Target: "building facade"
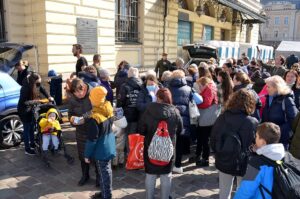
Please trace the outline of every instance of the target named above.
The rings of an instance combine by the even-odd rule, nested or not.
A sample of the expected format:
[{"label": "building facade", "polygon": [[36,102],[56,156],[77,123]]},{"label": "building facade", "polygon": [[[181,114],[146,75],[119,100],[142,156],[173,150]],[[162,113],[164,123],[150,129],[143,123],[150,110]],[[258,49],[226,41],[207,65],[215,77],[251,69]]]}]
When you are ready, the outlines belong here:
[{"label": "building facade", "polygon": [[279,43],[284,40],[287,41],[300,41],[300,1],[296,2],[296,1],[292,2],[288,1],[272,1],[274,2],[269,2],[264,6],[264,10],[267,16],[267,19],[266,23],[261,25],[261,37],[260,42],[269,45],[278,46]]},{"label": "building facade", "polygon": [[[125,60],[134,66],[145,68],[153,68],[163,52],[168,52],[171,62],[181,55],[181,49],[183,44],[200,42],[204,40],[225,40],[241,42],[258,43],[258,37],[259,23],[263,23],[265,18],[260,15],[262,5],[256,0],[155,0],[26,0],[0,0],[1,22],[0,33],[1,41],[28,43],[36,45],[38,49],[38,59],[39,70],[42,74],[46,74],[48,70],[53,69],[58,72],[69,73],[74,71],[76,59],[71,53],[72,45],[84,40],[85,45],[91,45],[92,52],[87,53],[84,49],[83,54],[91,65],[93,54],[97,53],[101,54],[101,66],[115,72],[118,62]],[[24,57],[34,64],[34,53],[29,53]],[[90,20],[93,25],[88,26]]]}]

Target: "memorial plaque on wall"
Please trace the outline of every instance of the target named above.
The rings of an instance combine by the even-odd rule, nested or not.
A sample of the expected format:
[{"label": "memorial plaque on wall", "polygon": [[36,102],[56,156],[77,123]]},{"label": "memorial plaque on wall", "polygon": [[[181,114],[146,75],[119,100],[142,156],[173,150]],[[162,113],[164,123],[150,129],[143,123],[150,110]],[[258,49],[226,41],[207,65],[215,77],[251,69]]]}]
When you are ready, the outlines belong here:
[{"label": "memorial plaque on wall", "polygon": [[77,18],[76,28],[77,34],[77,43],[82,45],[83,49],[83,54],[97,54],[98,52],[98,44],[97,25],[97,20],[81,18]]}]

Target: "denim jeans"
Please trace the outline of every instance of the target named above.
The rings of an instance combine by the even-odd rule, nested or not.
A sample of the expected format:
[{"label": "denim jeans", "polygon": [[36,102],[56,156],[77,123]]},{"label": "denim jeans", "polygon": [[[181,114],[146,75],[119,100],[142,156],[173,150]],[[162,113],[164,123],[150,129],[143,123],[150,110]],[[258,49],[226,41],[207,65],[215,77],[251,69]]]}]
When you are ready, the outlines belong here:
[{"label": "denim jeans", "polygon": [[42,136],[43,142],[42,147],[44,151],[47,151],[49,146],[50,140],[52,140],[52,144],[53,144],[55,150],[57,150],[59,146],[59,140],[57,136],[55,135],[47,134],[43,134]]},{"label": "denim jeans", "polygon": [[160,177],[160,181],[161,187],[160,186],[161,193],[160,198],[163,199],[169,199],[169,198],[171,194],[171,189],[172,173],[168,173],[170,174],[160,175],[158,175],[146,174],[145,187],[146,185],[146,199],[154,199],[155,188],[156,184],[156,179],[158,176]]},{"label": "denim jeans", "polygon": [[33,145],[34,143],[34,134],[33,123],[31,122],[23,122],[23,129],[24,127],[23,136],[25,146],[25,150],[29,150],[30,149],[30,145]]},{"label": "denim jeans", "polygon": [[[219,195],[219,199],[230,199],[231,197],[232,187],[235,176],[233,176],[229,174],[224,173],[220,171],[219,172],[219,188],[220,190]],[[237,190],[242,180],[242,177],[238,176],[237,177]]]},{"label": "denim jeans", "polygon": [[112,174],[111,165],[111,161],[101,161],[97,160],[95,161],[98,173],[99,174],[100,188],[102,196],[103,199],[111,199],[112,197]]}]

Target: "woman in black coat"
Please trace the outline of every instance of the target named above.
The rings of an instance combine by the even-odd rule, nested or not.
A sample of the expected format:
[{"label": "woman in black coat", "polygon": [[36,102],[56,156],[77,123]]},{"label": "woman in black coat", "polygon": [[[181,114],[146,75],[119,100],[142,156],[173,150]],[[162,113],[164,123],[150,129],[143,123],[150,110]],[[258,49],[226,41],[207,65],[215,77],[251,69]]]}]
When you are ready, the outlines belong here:
[{"label": "woman in black coat", "polygon": [[[83,80],[77,78],[72,81],[71,88],[70,90],[71,94],[68,100],[68,116],[71,123],[73,125],[76,127],[76,139],[79,159],[81,162],[82,177],[78,183],[79,186],[83,186],[89,179],[89,164],[85,163],[84,156],[85,145],[87,138],[88,129],[88,125],[85,121],[85,119],[81,120],[80,124],[74,124],[74,117],[81,117],[88,118],[92,107],[91,103],[89,99],[89,93],[91,89],[91,86],[83,82]],[[96,186],[98,181],[99,182],[96,178]],[[96,177],[98,178],[98,174]]]},{"label": "woman in black coat", "polygon": [[147,199],[151,199],[154,198],[155,180],[156,182],[157,175],[159,175],[161,180],[161,199],[168,199],[171,193],[171,173],[172,169],[173,157],[167,166],[157,166],[153,164],[149,161],[148,152],[149,146],[158,126],[159,122],[163,120],[167,122],[169,134],[171,139],[174,144],[175,142],[175,135],[179,135],[181,133],[183,126],[181,117],[178,110],[172,104],[172,97],[170,91],[166,88],[160,88],[157,93],[157,102],[149,104],[141,119],[139,128],[141,133],[145,136],[144,147],[144,160],[146,176],[146,191]]},{"label": "woman in black coat", "polygon": [[255,133],[258,123],[257,119],[251,116],[255,109],[255,100],[253,96],[250,92],[245,89],[242,89],[232,94],[225,108],[225,112],[220,115],[216,121],[213,127],[211,137],[211,145],[212,149],[216,152],[215,159],[215,165],[219,172],[219,178],[220,198],[230,198],[233,180],[236,176],[239,185],[246,169],[247,163],[248,162],[244,162],[242,166],[243,170],[237,173],[237,165],[229,163],[235,162],[235,160],[231,161],[233,156],[234,157],[232,153],[224,153],[224,146],[230,147],[236,147],[236,150],[233,148],[229,151],[238,151],[238,145],[230,146],[225,145],[225,141],[224,141],[229,133],[233,135],[233,134],[237,134],[241,144],[242,151],[246,151],[249,147],[254,142],[255,138]]},{"label": "woman in black coat", "polygon": [[181,133],[177,136],[176,147],[176,155],[175,166],[173,170],[174,172],[181,173],[183,172],[181,165],[182,156],[189,153],[190,151],[190,125],[189,106],[189,102],[192,90],[191,87],[188,86],[186,81],[184,72],[181,70],[175,70],[172,75],[172,79],[171,79],[169,84],[169,88],[172,94],[173,103],[179,111],[183,121],[183,129]]},{"label": "woman in black coat", "polygon": [[263,111],[262,118],[262,122],[272,122],[280,126],[281,134],[280,142],[284,145],[286,149],[288,149],[289,141],[293,134],[292,127],[293,122],[297,115],[299,111],[296,107],[294,100],[294,96],[291,90],[280,76],[275,75],[265,80],[268,88],[268,94],[266,97],[266,104]]},{"label": "woman in black coat", "polygon": [[46,92],[46,91],[41,85],[41,76],[36,73],[31,73],[28,77],[23,80],[23,85],[20,91],[20,96],[17,108],[19,116],[23,124],[24,130],[23,134],[25,147],[25,154],[30,155],[35,155],[34,146],[34,135],[33,122],[34,122],[33,118],[33,114],[31,102],[37,102],[41,98],[40,94],[42,94],[51,101],[54,99]]}]

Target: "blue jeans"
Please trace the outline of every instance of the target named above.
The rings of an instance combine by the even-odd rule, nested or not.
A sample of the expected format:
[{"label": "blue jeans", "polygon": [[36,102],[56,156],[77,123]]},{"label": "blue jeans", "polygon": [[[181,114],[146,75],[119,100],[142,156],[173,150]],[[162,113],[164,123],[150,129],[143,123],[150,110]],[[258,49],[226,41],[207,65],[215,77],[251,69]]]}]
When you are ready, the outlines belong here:
[{"label": "blue jeans", "polygon": [[34,143],[34,134],[33,123],[31,122],[23,122],[23,129],[24,127],[23,135],[25,147],[25,150],[29,150],[30,149],[30,145],[33,145]]},{"label": "blue jeans", "polygon": [[112,174],[111,165],[111,161],[103,161],[97,160],[95,161],[98,173],[99,174],[100,188],[102,196],[103,199],[111,199],[112,197]]},{"label": "blue jeans", "polygon": [[160,177],[160,184],[161,182],[160,189],[161,193],[160,198],[163,199],[169,199],[171,194],[171,189],[172,173],[167,174],[161,175],[146,174],[145,187],[146,185],[146,199],[154,199],[156,182],[157,177]]}]

